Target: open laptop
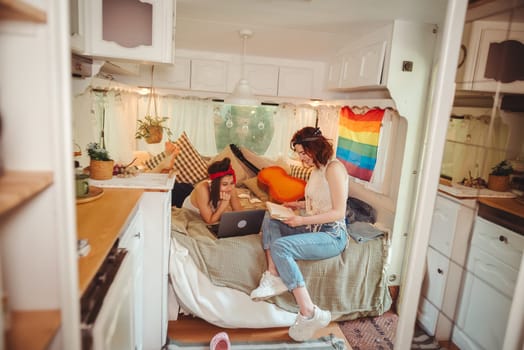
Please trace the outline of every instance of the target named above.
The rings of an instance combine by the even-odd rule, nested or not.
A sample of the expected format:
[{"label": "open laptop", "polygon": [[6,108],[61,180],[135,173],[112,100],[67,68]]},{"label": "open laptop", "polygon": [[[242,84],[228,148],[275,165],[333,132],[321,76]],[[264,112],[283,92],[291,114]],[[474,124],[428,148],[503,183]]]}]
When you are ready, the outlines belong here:
[{"label": "open laptop", "polygon": [[219,223],[207,226],[211,232],[215,234],[217,238],[224,238],[259,233],[261,228],[261,226],[265,213],[265,209],[251,209],[253,210],[231,211],[222,213]]}]

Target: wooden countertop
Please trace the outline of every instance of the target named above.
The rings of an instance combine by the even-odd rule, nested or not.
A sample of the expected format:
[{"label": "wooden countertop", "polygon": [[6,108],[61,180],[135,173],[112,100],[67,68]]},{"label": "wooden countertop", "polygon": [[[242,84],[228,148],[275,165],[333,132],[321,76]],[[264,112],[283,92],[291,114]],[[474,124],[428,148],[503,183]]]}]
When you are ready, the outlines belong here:
[{"label": "wooden countertop", "polygon": [[494,208],[499,209],[524,219],[524,203],[520,202],[515,198],[477,198],[478,202]]},{"label": "wooden countertop", "polygon": [[79,293],[82,295],[100,267],[102,263],[119,236],[126,227],[131,214],[137,209],[139,200],[144,191],[141,189],[122,189],[104,188],[104,194],[100,198],[90,202],[79,204],[76,205],[77,215],[77,235],[78,239],[87,239],[91,247],[89,254],[78,259],[79,285]]}]

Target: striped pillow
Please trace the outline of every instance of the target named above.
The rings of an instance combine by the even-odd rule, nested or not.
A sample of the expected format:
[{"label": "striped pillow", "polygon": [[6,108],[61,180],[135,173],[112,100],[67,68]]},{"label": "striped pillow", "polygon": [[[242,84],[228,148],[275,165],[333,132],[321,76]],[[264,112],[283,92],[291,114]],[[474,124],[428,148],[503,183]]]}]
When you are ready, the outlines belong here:
[{"label": "striped pillow", "polygon": [[290,165],[290,175],[297,178],[307,181],[309,179],[312,169],[313,171],[313,167],[306,167],[295,165]]},{"label": "striped pillow", "polygon": [[180,148],[180,152],[176,158],[173,167],[177,172],[176,181],[180,183],[189,183],[194,184],[208,177],[207,170],[207,163],[193,146],[185,132],[183,132],[179,138],[174,143]]}]

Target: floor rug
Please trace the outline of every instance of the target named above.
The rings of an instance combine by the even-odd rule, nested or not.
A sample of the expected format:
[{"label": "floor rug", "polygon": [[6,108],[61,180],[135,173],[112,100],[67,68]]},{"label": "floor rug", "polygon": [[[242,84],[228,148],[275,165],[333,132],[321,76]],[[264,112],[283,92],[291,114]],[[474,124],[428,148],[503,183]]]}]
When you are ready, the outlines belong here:
[{"label": "floor rug", "polygon": [[[382,316],[376,317],[359,318],[355,320],[339,322],[340,328],[347,339],[353,350],[392,350],[394,347],[395,335],[398,319],[398,315],[392,312],[385,312]],[[422,329],[416,326],[411,349],[439,350],[443,350],[433,337],[426,335]]]},{"label": "floor rug", "polygon": [[[321,350],[347,350],[344,340],[338,338],[331,334],[332,335],[304,342],[284,342],[280,341],[278,342],[235,342],[231,344],[231,350],[291,350],[298,349]],[[170,340],[170,341],[166,348],[169,350],[209,350],[209,342],[205,343],[186,343],[174,340]]]}]

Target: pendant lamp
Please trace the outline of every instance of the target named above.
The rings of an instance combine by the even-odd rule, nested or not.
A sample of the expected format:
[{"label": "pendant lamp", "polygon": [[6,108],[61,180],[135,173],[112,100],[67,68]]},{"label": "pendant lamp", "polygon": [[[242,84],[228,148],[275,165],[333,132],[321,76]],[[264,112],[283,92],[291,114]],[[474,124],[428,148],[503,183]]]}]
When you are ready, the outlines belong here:
[{"label": "pendant lamp", "polygon": [[224,101],[225,103],[238,105],[251,106],[256,106],[261,104],[253,93],[251,88],[245,76],[245,66],[246,42],[253,34],[252,30],[246,29],[240,30],[240,35],[243,41],[243,51],[241,65],[241,77],[234,90],[232,94],[227,97]]}]

